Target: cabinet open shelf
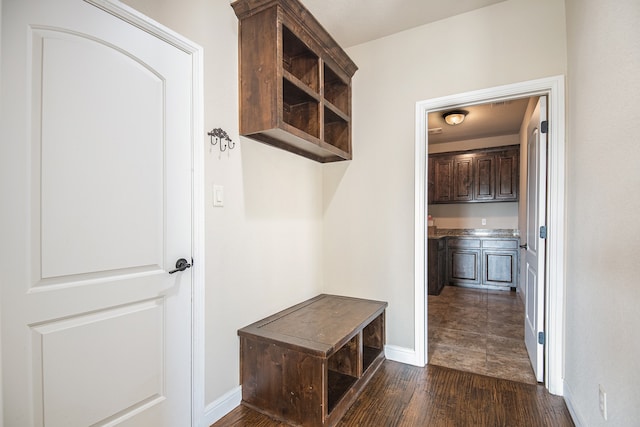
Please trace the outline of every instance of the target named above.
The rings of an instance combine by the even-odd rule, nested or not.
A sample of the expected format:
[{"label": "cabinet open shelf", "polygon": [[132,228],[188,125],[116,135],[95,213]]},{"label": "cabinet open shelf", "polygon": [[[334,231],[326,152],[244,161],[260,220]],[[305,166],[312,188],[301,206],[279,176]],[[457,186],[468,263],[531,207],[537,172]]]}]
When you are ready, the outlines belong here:
[{"label": "cabinet open shelf", "polygon": [[350,110],[349,105],[350,98],[349,95],[349,84],[345,82],[325,63],[324,66],[324,98],[338,108],[345,114],[348,115]]},{"label": "cabinet open shelf", "polygon": [[365,327],[362,332],[363,340],[363,371],[366,371],[382,353],[384,349],[384,316],[381,314]]},{"label": "cabinet open shelf", "polygon": [[332,412],[340,400],[353,385],[358,378],[330,370],[328,372],[328,413]]},{"label": "cabinet open shelf", "polygon": [[240,134],[265,143],[323,163],[351,159],[351,79],[357,67],[340,47],[298,0],[236,0],[231,4],[239,19],[240,65],[239,69],[240,91]]},{"label": "cabinet open shelf", "polygon": [[328,359],[328,412],[330,413],[341,398],[346,392],[355,382],[358,378],[358,361],[359,335],[356,335],[331,356]]},{"label": "cabinet open shelf", "polygon": [[318,124],[319,118],[319,105],[318,101],[301,89],[286,79],[283,79],[283,121],[296,128],[316,138],[319,138],[319,128]]},{"label": "cabinet open shelf", "polygon": [[289,72],[316,92],[319,92],[319,57],[314,53],[284,25],[282,27],[283,51],[282,55],[283,65],[283,69]]},{"label": "cabinet open shelf", "polygon": [[349,122],[337,114],[325,105],[324,114],[324,140],[329,144],[345,152],[349,152]]}]

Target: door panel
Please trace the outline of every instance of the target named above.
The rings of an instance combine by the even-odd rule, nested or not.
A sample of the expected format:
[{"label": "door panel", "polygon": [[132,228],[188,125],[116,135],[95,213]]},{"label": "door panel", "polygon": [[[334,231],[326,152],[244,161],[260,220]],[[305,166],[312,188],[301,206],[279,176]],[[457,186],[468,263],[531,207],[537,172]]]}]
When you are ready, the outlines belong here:
[{"label": "door panel", "polygon": [[[42,90],[35,94],[34,104],[42,106],[41,128],[37,123],[33,126],[42,139],[33,138],[34,154],[40,148],[41,176],[37,178],[38,168],[34,164],[35,182],[41,182],[41,252],[42,278],[47,278],[97,272],[105,272],[134,267],[152,267],[158,270],[162,264],[163,230],[163,173],[163,127],[163,82],[158,76],[124,53],[86,37],[51,31],[36,31],[33,44],[42,46],[42,64],[34,63],[34,78],[42,81]],[[84,58],[80,67],[77,61],[78,57]],[[89,106],[91,115],[82,111]],[[127,241],[127,245],[117,244]]]},{"label": "door panel", "polygon": [[[42,372],[35,379],[37,384],[42,382],[44,417],[48,426],[92,425],[116,415],[123,415],[138,411],[143,404],[164,399],[163,350],[162,336],[164,317],[163,298],[154,301],[132,304],[125,307],[112,308],[95,313],[85,314],[62,320],[49,322],[33,327],[34,338],[39,341],[33,348],[41,356]],[[73,402],[77,410],[69,411],[69,402]],[[118,370],[104,368],[118,365]],[[92,346],[87,346],[87,342],[92,342]],[[103,338],[95,340],[98,335]]]},{"label": "door panel", "polygon": [[546,226],[546,166],[547,134],[541,132],[541,123],[546,120],[546,96],[539,99],[527,130],[528,157],[527,176],[527,213],[526,240],[527,246],[524,259],[525,277],[525,343],[537,380],[541,382],[544,376],[544,345],[538,342],[539,333],[544,333],[544,302],[545,240],[540,235],[540,227]]},{"label": "door panel", "polygon": [[458,201],[469,201],[473,199],[473,190],[472,186],[473,178],[473,157],[455,157],[454,162],[453,189],[453,200]]},{"label": "door panel", "polygon": [[2,248],[2,342],[4,425],[35,426],[101,425],[180,426],[191,424],[191,270],[169,275],[179,257],[191,260],[191,231],[192,227],[191,130],[192,63],[190,55],[146,31],[82,0],[26,0],[2,2],[2,56],[13,60],[2,62],[2,140],[13,142],[0,147],[1,190],[7,207],[0,225],[5,243]]},{"label": "door panel", "polygon": [[474,200],[491,200],[495,199],[495,190],[496,160],[495,156],[487,156],[481,155],[479,156],[475,156],[473,160],[475,177],[474,183],[475,187],[473,197],[474,195]]}]

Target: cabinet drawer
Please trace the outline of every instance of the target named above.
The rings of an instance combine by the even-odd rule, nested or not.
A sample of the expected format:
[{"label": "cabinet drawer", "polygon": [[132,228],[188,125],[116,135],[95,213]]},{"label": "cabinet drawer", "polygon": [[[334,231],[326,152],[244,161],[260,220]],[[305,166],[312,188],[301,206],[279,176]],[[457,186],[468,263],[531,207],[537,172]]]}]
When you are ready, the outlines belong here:
[{"label": "cabinet drawer", "polygon": [[515,239],[484,239],[482,242],[482,248],[501,249],[517,249],[519,241]]},{"label": "cabinet drawer", "polygon": [[470,239],[454,238],[450,238],[448,242],[448,247],[465,248],[481,248],[481,239]]}]

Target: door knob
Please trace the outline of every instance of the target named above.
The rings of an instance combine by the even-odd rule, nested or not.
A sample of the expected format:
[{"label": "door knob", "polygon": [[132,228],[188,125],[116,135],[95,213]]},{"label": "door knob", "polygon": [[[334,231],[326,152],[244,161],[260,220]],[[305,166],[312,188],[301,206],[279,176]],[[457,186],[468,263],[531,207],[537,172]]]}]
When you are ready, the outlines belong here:
[{"label": "door knob", "polygon": [[186,259],[182,258],[181,258],[176,261],[175,268],[174,270],[169,271],[169,274],[173,274],[179,271],[183,271],[192,266],[192,264],[188,263]]},{"label": "door knob", "polygon": [[518,246],[521,248],[526,250],[528,247],[527,243],[525,243],[521,245]]}]

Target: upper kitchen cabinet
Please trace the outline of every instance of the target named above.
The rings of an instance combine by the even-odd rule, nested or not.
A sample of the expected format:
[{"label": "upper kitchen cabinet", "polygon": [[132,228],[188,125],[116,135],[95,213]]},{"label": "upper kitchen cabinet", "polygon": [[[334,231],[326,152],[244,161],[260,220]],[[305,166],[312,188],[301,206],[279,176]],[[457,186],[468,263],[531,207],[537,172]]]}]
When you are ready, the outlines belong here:
[{"label": "upper kitchen cabinet", "polygon": [[351,80],[357,67],[341,48],[303,5],[296,0],[237,0],[231,4],[239,20],[240,134],[323,163],[351,159]]},{"label": "upper kitchen cabinet", "polygon": [[429,155],[429,203],[437,204],[479,202],[505,202],[518,201],[519,179],[519,145],[507,146],[460,152],[452,152]]}]

